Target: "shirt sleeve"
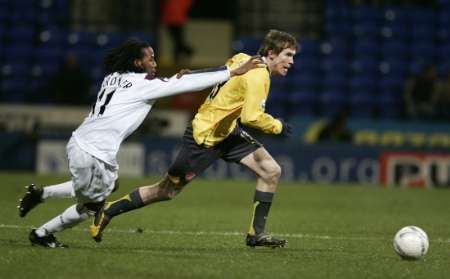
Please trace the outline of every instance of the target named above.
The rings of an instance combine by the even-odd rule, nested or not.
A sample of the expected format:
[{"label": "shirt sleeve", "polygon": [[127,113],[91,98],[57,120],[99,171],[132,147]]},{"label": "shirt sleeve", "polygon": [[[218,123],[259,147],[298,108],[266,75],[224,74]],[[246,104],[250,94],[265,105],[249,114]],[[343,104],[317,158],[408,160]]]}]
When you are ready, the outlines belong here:
[{"label": "shirt sleeve", "polygon": [[241,113],[241,123],[244,125],[261,130],[265,133],[272,134],[280,134],[282,130],[282,126],[281,122],[265,112],[265,104],[269,90],[269,83],[265,80],[265,76],[260,71],[266,71],[266,69],[262,69],[260,70],[254,70],[248,73],[244,76],[242,76],[242,81],[246,87],[245,98]]},{"label": "shirt sleeve", "polygon": [[189,92],[199,91],[204,89],[226,81],[230,78],[230,72],[227,67],[223,67],[194,71],[192,73],[183,75],[180,79],[175,75],[170,78],[157,78],[149,80],[143,80],[136,89],[139,98],[146,100],[158,99],[161,98]]}]

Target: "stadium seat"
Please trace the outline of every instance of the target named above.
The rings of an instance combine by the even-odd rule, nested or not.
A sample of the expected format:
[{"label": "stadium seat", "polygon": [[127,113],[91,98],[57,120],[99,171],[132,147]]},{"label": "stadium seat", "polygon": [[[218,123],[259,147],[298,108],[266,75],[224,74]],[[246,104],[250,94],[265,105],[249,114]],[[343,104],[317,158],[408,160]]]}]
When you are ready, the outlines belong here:
[{"label": "stadium seat", "polygon": [[328,40],[323,41],[320,47],[321,51],[322,54],[325,55],[338,58],[346,58],[350,53],[351,48],[349,42],[339,37],[335,37],[331,38],[326,39]]},{"label": "stadium seat", "polygon": [[53,48],[47,47],[40,47],[35,49],[34,61],[37,63],[46,62],[52,62],[59,63],[61,62],[64,55],[63,51],[58,47],[51,47]]},{"label": "stadium seat", "polygon": [[373,77],[365,76],[367,77],[361,76],[363,77],[352,77],[349,82],[351,92],[363,92],[372,93],[375,91],[376,87],[376,81]]},{"label": "stadium seat", "polygon": [[[150,44],[151,45],[155,45],[156,41],[155,37],[152,33],[145,31],[134,31],[126,34],[124,34],[125,38],[132,37],[134,37],[146,42]],[[248,46],[251,47],[254,51],[249,54],[256,54],[257,51],[259,47],[259,45],[261,41],[260,39],[256,39],[252,40],[253,39],[248,38],[252,43],[252,44]],[[247,46],[247,44],[244,45]]]},{"label": "stadium seat", "polygon": [[363,22],[356,24],[353,25],[353,35],[354,37],[365,38],[371,38],[376,39],[379,35],[380,34],[379,29],[379,24],[378,22],[366,21],[368,22]]},{"label": "stadium seat", "polygon": [[367,91],[362,90],[364,91],[355,92],[351,95],[350,100],[350,113],[352,117],[360,117],[369,118],[373,117],[375,108],[377,103],[376,98],[375,96]]},{"label": "stadium seat", "polygon": [[34,48],[30,45],[20,45],[16,46],[9,46],[4,49],[4,60],[6,63],[10,63],[27,62],[31,60],[33,56],[33,52]]},{"label": "stadium seat", "polygon": [[95,36],[95,40],[94,42],[96,47],[99,47],[104,49],[108,49],[116,46],[120,44],[124,41],[125,37],[122,33],[116,32],[110,32],[108,33],[100,33]]},{"label": "stadium seat", "polygon": [[386,40],[402,41],[404,42],[410,39],[411,35],[409,26],[405,24],[401,23],[397,24],[389,23],[384,25],[383,25],[380,30],[382,38]]},{"label": "stadium seat", "polygon": [[435,51],[435,49],[432,41],[429,42],[412,44],[412,45],[410,49],[410,53],[411,57],[415,58],[419,58],[430,62],[434,61]]},{"label": "stadium seat", "polygon": [[398,41],[387,41],[385,42],[384,42],[381,48],[382,56],[383,60],[387,60],[392,58],[401,59],[406,59],[408,56],[408,45],[405,43]]},{"label": "stadium seat", "polygon": [[379,117],[383,119],[387,118],[388,119],[399,118],[403,113],[403,105],[401,97],[401,95],[387,94],[381,94],[378,98],[379,101],[378,110]]},{"label": "stadium seat", "polygon": [[418,25],[420,24],[414,24],[411,29],[411,38],[413,41],[420,42],[431,42],[434,40],[435,36],[435,26],[432,24],[424,24]]},{"label": "stadium seat", "polygon": [[259,48],[261,41],[261,39],[252,37],[242,37],[234,41],[232,45],[233,51],[237,53],[242,52],[250,54],[256,54]]},{"label": "stadium seat", "polygon": [[291,76],[291,78],[289,78],[289,81],[294,88],[297,89],[308,89],[312,90],[317,89],[320,85],[321,77],[318,75],[314,73],[309,73],[305,72],[295,75]]},{"label": "stadium seat", "polygon": [[352,19],[356,22],[372,22],[376,23],[380,21],[382,19],[382,15],[379,9],[366,5],[357,5],[357,6],[351,9],[351,13]]},{"label": "stadium seat", "polygon": [[316,114],[318,109],[319,100],[318,91],[310,90],[300,90],[298,91],[294,91],[290,93],[289,100],[291,104],[292,109],[291,113],[295,115],[300,114],[298,115],[303,115],[312,116]]},{"label": "stadium seat", "polygon": [[353,75],[354,75],[377,76],[379,72],[379,62],[377,59],[370,57],[366,57],[362,59],[355,59],[351,64],[352,71]]},{"label": "stadium seat", "polygon": [[320,44],[318,41],[314,40],[302,40],[298,42],[298,50],[297,54],[300,55],[315,56],[319,56],[320,52]]},{"label": "stadium seat", "polygon": [[296,56],[295,59],[295,63],[289,74],[289,75],[293,74],[312,73],[316,73],[320,71],[320,61],[317,57],[313,56]]},{"label": "stadium seat", "polygon": [[0,91],[7,94],[3,94],[5,103],[6,102],[12,102],[17,103],[24,102],[25,100],[26,92],[28,88],[28,80],[27,78],[17,77],[11,77],[7,79],[3,79],[0,84]]},{"label": "stadium seat", "polygon": [[348,96],[347,92],[339,90],[330,90],[328,91],[323,91],[320,97],[321,113],[325,116],[331,116],[348,107],[349,96]]},{"label": "stadium seat", "polygon": [[403,92],[403,91],[405,80],[394,77],[387,76],[383,76],[380,80],[378,84],[379,84],[379,91],[382,92],[390,92],[386,94],[390,94],[394,92]]},{"label": "stadium seat", "polygon": [[35,39],[35,31],[33,27],[34,26],[19,25],[21,26],[14,26],[12,27],[8,30],[7,39],[10,43],[10,45],[32,45]]},{"label": "stadium seat", "polygon": [[327,75],[331,75],[336,74],[341,75],[345,75],[349,74],[351,68],[349,67],[351,66],[347,59],[334,55],[329,56],[329,57],[322,59],[321,64],[321,68],[323,72]]},{"label": "stadium seat", "polygon": [[323,89],[327,91],[334,90],[343,90],[347,89],[348,85],[348,80],[347,76],[343,75],[336,74],[330,73],[329,75],[325,75],[323,79],[322,85]]},{"label": "stadium seat", "polygon": [[95,42],[96,34],[92,32],[76,32],[74,31],[67,34],[66,41],[69,47],[72,48],[90,48],[94,46]]},{"label": "stadium seat", "polygon": [[57,26],[48,26],[47,28],[43,29],[39,32],[38,37],[39,47],[42,48],[58,48],[62,49],[65,48],[67,42],[66,41],[66,30]]},{"label": "stadium seat", "polygon": [[379,54],[379,46],[378,41],[380,40],[370,39],[364,39],[360,40],[354,41],[353,46],[353,55],[356,57],[377,57]]}]

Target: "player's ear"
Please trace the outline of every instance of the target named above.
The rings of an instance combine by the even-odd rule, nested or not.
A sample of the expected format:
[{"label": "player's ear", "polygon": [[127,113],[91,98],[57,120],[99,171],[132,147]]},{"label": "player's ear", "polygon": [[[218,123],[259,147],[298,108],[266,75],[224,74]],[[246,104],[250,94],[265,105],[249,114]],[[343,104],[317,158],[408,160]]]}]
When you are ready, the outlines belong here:
[{"label": "player's ear", "polygon": [[142,61],[139,59],[135,59],[134,62],[133,62],[136,67],[141,69],[143,68]]},{"label": "player's ear", "polygon": [[267,55],[268,58],[271,59],[275,58],[278,54],[273,50],[268,50]]}]

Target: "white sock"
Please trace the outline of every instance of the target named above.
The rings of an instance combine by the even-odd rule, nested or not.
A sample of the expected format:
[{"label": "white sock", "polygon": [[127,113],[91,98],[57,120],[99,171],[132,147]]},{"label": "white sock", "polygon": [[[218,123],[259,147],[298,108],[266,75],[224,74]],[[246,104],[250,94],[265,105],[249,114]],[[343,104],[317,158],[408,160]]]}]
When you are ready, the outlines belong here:
[{"label": "white sock", "polygon": [[56,198],[70,198],[75,197],[72,181],[68,181],[63,183],[44,187],[43,190],[42,199],[45,200],[51,197]]},{"label": "white sock", "polygon": [[75,204],[66,209],[63,213],[57,216],[40,227],[36,230],[36,234],[40,237],[56,232],[62,231],[63,230],[74,226],[83,221],[87,219],[89,215],[85,212],[80,214],[76,209],[77,205]]}]

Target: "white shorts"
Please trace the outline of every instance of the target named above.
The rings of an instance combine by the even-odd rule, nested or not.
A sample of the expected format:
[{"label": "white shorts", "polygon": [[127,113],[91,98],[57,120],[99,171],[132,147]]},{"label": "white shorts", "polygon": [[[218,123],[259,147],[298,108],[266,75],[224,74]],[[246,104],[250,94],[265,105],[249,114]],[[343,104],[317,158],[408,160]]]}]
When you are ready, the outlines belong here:
[{"label": "white shorts", "polygon": [[110,165],[94,157],[80,148],[79,146],[72,137],[66,147],[69,164],[69,169],[72,177],[72,181],[74,189],[78,202],[82,204],[87,203],[100,202],[106,199],[112,192],[115,186],[115,182],[118,176],[118,168]]}]

